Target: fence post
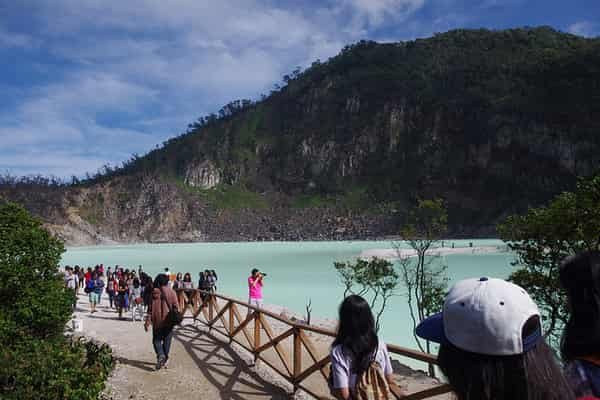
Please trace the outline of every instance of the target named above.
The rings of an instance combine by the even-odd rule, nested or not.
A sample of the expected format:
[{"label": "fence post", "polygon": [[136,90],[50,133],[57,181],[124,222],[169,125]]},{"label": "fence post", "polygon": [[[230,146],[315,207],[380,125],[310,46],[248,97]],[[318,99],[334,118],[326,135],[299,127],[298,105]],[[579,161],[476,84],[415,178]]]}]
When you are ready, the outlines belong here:
[{"label": "fence post", "polygon": [[258,357],[258,353],[255,351],[260,347],[261,343],[261,332],[260,315],[260,311],[256,310],[254,316],[254,346],[253,350],[254,358],[255,365]]},{"label": "fence post", "polygon": [[294,327],[293,340],[293,388],[294,394],[298,389],[300,382],[297,380],[302,371],[302,342],[300,328],[296,326]]},{"label": "fence post", "polygon": [[229,305],[229,334],[230,344],[233,340],[232,332],[233,334],[235,327],[234,311],[233,310],[234,304],[230,300]]}]

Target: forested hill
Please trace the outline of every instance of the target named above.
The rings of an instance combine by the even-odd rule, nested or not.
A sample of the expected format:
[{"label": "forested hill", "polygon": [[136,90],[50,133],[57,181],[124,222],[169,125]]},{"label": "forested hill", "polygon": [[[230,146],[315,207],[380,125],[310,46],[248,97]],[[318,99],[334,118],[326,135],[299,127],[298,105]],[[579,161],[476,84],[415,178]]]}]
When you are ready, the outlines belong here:
[{"label": "forested hill", "polygon": [[600,169],[600,39],[586,39],[544,28],[496,31],[482,30],[455,30],[426,39],[395,43],[360,42],[343,49],[336,57],[285,77],[283,86],[258,102],[234,101],[215,114],[191,124],[187,133],[165,143],[163,147],[87,181],[47,193],[38,189],[29,194],[31,185],[4,184],[0,194],[17,199],[49,221],[53,228],[68,240],[85,230],[90,241],[110,239],[121,241],[359,238],[395,234],[407,207],[418,198],[440,197],[446,200],[453,235],[493,235],[495,223],[508,214],[528,209],[573,186],[577,176],[587,176]]}]

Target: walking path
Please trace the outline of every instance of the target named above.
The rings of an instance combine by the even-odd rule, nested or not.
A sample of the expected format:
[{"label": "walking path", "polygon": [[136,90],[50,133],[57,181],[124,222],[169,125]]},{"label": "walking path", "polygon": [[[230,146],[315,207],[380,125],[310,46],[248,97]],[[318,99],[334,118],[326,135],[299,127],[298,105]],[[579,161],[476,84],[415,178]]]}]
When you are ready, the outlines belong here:
[{"label": "walking path", "polygon": [[[108,302],[105,295],[95,314],[91,315],[87,295],[79,294],[75,318],[82,320],[83,331],[82,335],[110,345],[117,360],[117,365],[107,383],[105,399],[110,400],[141,399],[145,400],[172,399],[235,400],[290,399],[292,386],[268,368],[260,365],[253,365],[253,358],[248,352],[215,333],[209,334],[202,325],[194,325],[191,319],[187,319],[175,330],[167,369],[155,370],[155,355],[152,347],[151,332],[145,332],[141,321],[132,322],[129,314],[120,319],[115,311],[108,307]],[[398,383],[412,392],[434,386],[438,383],[418,372],[411,370],[395,362]],[[300,392],[295,397],[307,399],[311,397]],[[329,344],[316,342],[318,346],[329,346]],[[449,399],[446,394],[435,399]]]},{"label": "walking path", "polygon": [[83,320],[83,335],[108,344],[112,347],[118,364],[107,384],[106,398],[115,400],[134,399],[154,400],[171,399],[183,400],[192,399],[211,399],[234,400],[288,399],[290,395],[280,387],[273,385],[273,379],[264,371],[259,371],[257,367],[249,366],[253,362],[250,358],[244,359],[227,342],[223,342],[209,335],[201,328],[195,327],[186,321],[174,334],[168,370],[154,371],[155,357],[151,341],[151,332],[144,332],[142,321],[132,322],[130,318],[121,320],[113,309],[108,308],[106,297],[95,313],[90,315],[87,296],[80,294],[75,317]]}]

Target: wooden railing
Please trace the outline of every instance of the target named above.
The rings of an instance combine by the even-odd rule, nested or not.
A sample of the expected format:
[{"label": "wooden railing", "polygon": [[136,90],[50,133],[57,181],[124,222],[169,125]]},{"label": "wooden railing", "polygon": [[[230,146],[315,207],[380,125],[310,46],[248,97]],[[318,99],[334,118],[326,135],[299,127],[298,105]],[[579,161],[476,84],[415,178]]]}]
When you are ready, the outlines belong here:
[{"label": "wooden railing", "polygon": [[[194,320],[223,335],[252,354],[255,361],[259,359],[293,385],[294,392],[300,389],[319,399],[330,398],[327,383],[330,371],[330,363],[329,348],[331,340],[319,347],[314,341],[321,337],[333,338],[337,335],[334,331],[291,320],[283,316],[252,306],[245,302],[218,294],[191,289],[177,289],[177,294],[180,308],[185,314],[190,312]],[[450,388],[446,383],[410,394],[404,394],[392,386],[392,391],[397,399],[415,400],[424,399],[451,392]],[[399,346],[387,344],[389,353],[432,364],[437,364],[437,357],[428,354]],[[270,319],[275,320],[279,329],[274,330]],[[246,316],[241,316],[240,307],[246,311]]]}]

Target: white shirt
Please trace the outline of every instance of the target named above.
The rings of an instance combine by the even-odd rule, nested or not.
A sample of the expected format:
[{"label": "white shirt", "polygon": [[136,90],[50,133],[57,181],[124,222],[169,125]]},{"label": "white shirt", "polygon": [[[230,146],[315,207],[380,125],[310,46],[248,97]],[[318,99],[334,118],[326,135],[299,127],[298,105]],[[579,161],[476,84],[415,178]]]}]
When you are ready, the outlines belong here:
[{"label": "white shirt", "polygon": [[[337,345],[331,349],[331,365],[333,377],[333,387],[337,389],[342,388],[348,388],[352,390],[356,385],[358,376],[352,372],[352,358],[344,353],[341,345]],[[377,352],[374,360],[379,363],[385,375],[393,374],[393,372],[387,347],[383,341],[379,338]]]}]

